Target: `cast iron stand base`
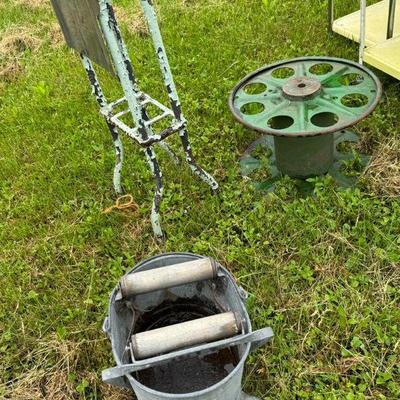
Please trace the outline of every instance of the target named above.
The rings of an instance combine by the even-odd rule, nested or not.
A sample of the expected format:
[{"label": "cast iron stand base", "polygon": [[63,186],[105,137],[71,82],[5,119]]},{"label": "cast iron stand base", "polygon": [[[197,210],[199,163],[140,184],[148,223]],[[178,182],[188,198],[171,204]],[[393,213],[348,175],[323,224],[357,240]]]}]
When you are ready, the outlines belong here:
[{"label": "cast iron stand base", "polygon": [[[350,130],[344,130],[328,136],[318,136],[314,138],[294,138],[293,142],[286,142],[268,135],[262,137],[251,144],[240,160],[242,176],[246,179],[252,180],[257,190],[274,191],[276,181],[287,175],[295,179],[304,180],[311,177],[329,174],[342,187],[353,187],[357,181],[357,177],[344,175],[341,171],[344,162],[351,162],[358,158],[363,168],[367,166],[370,158],[366,155],[339,151],[338,145],[345,142],[355,143],[359,142],[358,136]],[[266,170],[270,174],[264,179],[252,178],[252,174]],[[260,159],[259,152],[265,154],[260,158],[268,158],[268,166]],[[293,155],[292,164],[290,162],[289,152]],[[299,157],[304,157],[301,163]],[[320,158],[321,152],[325,153]],[[324,161],[320,163],[322,157]]]}]

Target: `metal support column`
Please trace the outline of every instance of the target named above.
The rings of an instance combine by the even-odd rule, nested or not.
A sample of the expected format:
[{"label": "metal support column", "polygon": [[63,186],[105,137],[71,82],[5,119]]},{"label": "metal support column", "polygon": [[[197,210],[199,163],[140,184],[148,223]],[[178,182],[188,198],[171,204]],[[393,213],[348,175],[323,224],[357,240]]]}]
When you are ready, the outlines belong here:
[{"label": "metal support column", "polygon": [[[123,165],[124,158],[124,154],[123,145],[116,125],[105,118],[105,120],[111,134],[115,149],[116,157],[116,163],[114,169],[113,181],[114,185],[115,192],[120,196],[123,192],[121,184],[121,173]],[[108,104],[101,87],[96,73],[90,60],[83,52],[81,58],[83,65],[87,73],[92,89],[100,108],[107,108]]]},{"label": "metal support column", "polygon": [[99,21],[115,67],[131,113],[138,127],[138,132],[144,141],[152,134],[144,123],[148,118],[146,111],[140,100],[142,94],[137,84],[128,51],[122,38],[121,33],[117,24],[112,6],[109,0],[99,0],[100,10]]},{"label": "metal support column", "polygon": [[[100,0],[100,14],[99,18],[102,29],[116,69],[132,116],[138,129],[138,132],[144,142],[150,137],[155,136],[151,126],[145,125],[149,120],[145,106],[140,100],[143,96],[137,84],[129,54],[116,21],[113,9],[109,0]],[[150,145],[145,151],[147,159],[154,177],[155,185],[155,189],[151,217],[151,221],[154,233],[159,238],[163,238],[160,219],[160,210],[163,194],[162,174],[154,151]]]},{"label": "metal support column", "polygon": [[359,61],[360,65],[364,65],[364,58],[366,39],[366,10],[367,6],[366,4],[366,0],[361,0],[360,3],[360,42],[359,57]]},{"label": "metal support column", "polygon": [[329,0],[328,3],[328,32],[333,35],[334,14],[334,0]]},{"label": "metal support column", "polygon": [[164,236],[161,226],[160,217],[160,208],[163,196],[163,190],[162,173],[154,151],[151,146],[145,149],[145,152],[149,165],[154,177],[156,188],[154,196],[151,217],[151,221],[154,233],[155,233],[156,237],[161,238]]},{"label": "metal support column", "polygon": [[192,171],[211,187],[212,191],[217,191],[219,186],[213,177],[196,164],[191,147],[187,131],[185,118],[183,117],[181,105],[166,52],[162,37],[157,20],[157,16],[153,5],[152,0],[141,0],[142,7],[149,26],[157,56],[158,59],[171,106],[176,122],[182,125],[182,127],[179,131],[183,147],[185,152],[186,160],[189,164]]},{"label": "metal support column", "polygon": [[395,15],[396,11],[396,0],[389,0],[389,11],[388,22],[387,39],[389,39],[393,38],[394,32]]}]

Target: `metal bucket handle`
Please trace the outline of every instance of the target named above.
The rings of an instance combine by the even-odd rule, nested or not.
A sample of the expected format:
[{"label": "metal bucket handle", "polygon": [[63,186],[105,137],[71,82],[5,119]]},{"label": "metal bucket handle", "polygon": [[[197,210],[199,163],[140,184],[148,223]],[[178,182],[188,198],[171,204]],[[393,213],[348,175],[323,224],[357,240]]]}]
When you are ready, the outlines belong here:
[{"label": "metal bucket handle", "polygon": [[151,358],[145,360],[137,361],[131,364],[127,364],[107,369],[102,372],[102,378],[104,382],[109,384],[120,385],[120,379],[124,376],[140,370],[146,369],[170,362],[175,359],[181,359],[186,358],[194,354],[202,354],[202,355],[214,352],[226,348],[251,343],[251,351],[253,351],[260,347],[272,339],[274,335],[271,328],[264,328],[254,332],[219,341],[190,348]]}]

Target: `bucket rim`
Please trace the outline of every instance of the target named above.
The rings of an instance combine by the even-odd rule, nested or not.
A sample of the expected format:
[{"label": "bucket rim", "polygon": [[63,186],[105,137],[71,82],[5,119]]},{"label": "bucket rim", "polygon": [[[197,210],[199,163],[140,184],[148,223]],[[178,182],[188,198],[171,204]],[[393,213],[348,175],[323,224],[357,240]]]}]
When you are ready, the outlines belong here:
[{"label": "bucket rim", "polygon": [[[244,352],[235,368],[224,378],[215,384],[204,389],[203,390],[180,394],[176,394],[161,392],[142,384],[131,375],[125,375],[133,389],[136,387],[151,395],[153,395],[167,399],[186,399],[189,397],[200,396],[208,394],[216,390],[224,385],[231,380],[233,376],[237,374],[244,369],[245,363],[250,353],[251,343],[247,343]],[[179,256],[189,257],[196,259],[206,258],[207,256],[200,255],[188,252],[169,252],[153,256],[142,261],[135,265],[126,275],[133,273],[137,269],[155,260],[169,256]],[[243,306],[249,333],[253,332],[252,331],[251,321],[245,306]],[[232,274],[223,266],[217,261],[220,266],[227,272],[235,284],[236,290],[238,286]],[[121,365],[119,357],[114,351],[113,348],[114,359],[117,360],[117,364]],[[116,287],[112,293],[111,300],[115,297],[118,286]],[[241,298],[239,291],[238,293],[239,298]],[[110,300],[110,308],[112,303]]]}]

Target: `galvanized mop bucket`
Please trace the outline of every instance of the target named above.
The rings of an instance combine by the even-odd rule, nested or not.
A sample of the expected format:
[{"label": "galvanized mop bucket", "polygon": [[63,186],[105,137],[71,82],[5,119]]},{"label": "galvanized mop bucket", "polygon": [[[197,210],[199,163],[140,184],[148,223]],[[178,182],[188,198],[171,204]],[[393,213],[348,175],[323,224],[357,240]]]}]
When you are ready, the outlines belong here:
[{"label": "galvanized mop bucket", "polygon": [[[104,329],[111,341],[113,353],[117,366],[103,371],[103,380],[108,383],[134,390],[138,400],[188,399],[209,400],[234,400],[253,399],[243,393],[241,388],[245,362],[250,352],[264,344],[274,336],[270,327],[252,333],[251,323],[245,306],[246,294],[244,290],[238,287],[232,275],[221,265],[205,257],[187,253],[174,253],[157,256],[141,262],[122,279],[120,284],[112,293],[109,306],[109,315],[104,322]],[[142,340],[143,348],[133,348],[136,344],[135,340],[144,339],[155,334],[159,339],[150,344]],[[185,346],[168,347],[171,341],[179,340],[179,331],[185,335]],[[224,318],[234,318],[233,323],[221,322],[221,327],[217,329],[217,324]],[[124,284],[129,280],[130,284],[142,286],[141,290],[137,290]],[[189,336],[205,336],[197,342]],[[201,322],[210,320],[208,338],[206,331],[208,322]],[[234,324],[235,331],[227,332]],[[187,326],[183,330],[178,327]],[[157,273],[161,274],[157,280]]]}]

